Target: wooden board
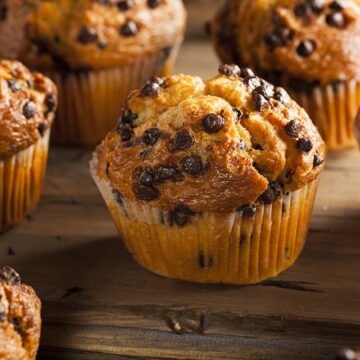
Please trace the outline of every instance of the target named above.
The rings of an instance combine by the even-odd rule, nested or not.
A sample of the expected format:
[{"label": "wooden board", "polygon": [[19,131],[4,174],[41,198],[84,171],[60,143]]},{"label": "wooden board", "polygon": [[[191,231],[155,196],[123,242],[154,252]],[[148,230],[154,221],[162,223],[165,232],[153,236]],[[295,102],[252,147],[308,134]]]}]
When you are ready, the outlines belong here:
[{"label": "wooden board", "polygon": [[[331,155],[321,182],[310,233],[305,251],[294,267],[277,278],[257,286],[247,287],[193,284],[161,278],[142,269],[133,261],[122,245],[104,204],[88,173],[89,151],[76,149],[53,149],[51,153],[44,193],[38,209],[21,224],[0,237],[0,263],[12,265],[22,274],[23,280],[34,286],[43,302],[43,333],[39,359],[101,360],[138,358],[145,359],[332,359],[339,347],[360,345],[360,157],[356,149]],[[189,43],[184,47],[178,70],[209,77],[215,73],[217,61],[209,45]],[[186,332],[177,335],[173,330],[178,322]],[[206,320],[207,326],[198,326]]]}]

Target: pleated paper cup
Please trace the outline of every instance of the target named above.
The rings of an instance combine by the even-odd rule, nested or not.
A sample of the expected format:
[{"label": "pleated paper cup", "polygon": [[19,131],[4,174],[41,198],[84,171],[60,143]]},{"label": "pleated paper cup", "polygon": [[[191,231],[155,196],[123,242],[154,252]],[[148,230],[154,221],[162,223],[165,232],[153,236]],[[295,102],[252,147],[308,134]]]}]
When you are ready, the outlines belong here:
[{"label": "pleated paper cup", "polygon": [[353,130],[353,124],[360,105],[360,84],[356,81],[349,81],[347,82],[341,82],[325,86],[317,86],[310,92],[302,92],[289,90],[290,96],[300,104],[307,112],[321,134],[329,150],[337,150],[347,148],[356,145],[356,141]]},{"label": "pleated paper cup", "polygon": [[318,181],[312,182],[300,189],[280,198],[271,204],[258,206],[254,216],[249,217],[240,212],[225,214],[206,212],[196,215],[187,226],[181,227],[169,223],[169,212],[153,207],[121,198],[112,189],[108,180],[99,178],[96,171],[97,161],[95,157],[91,164],[91,173],[105,201],[123,241],[137,262],[150,271],[163,276],[189,281],[206,283],[251,284],[273,277],[290,267],[296,260],[303,249],[311,217]]},{"label": "pleated paper cup", "polygon": [[34,144],[28,148],[10,157],[0,161],[0,232],[1,232],[18,223],[30,212],[35,208],[39,200],[45,175],[47,160],[50,132],[48,129],[41,138]]},{"label": "pleated paper cup", "polygon": [[52,142],[61,145],[69,145],[92,146],[100,143],[108,131],[114,127],[118,119],[124,102],[131,91],[142,86],[150,75],[165,76],[170,74],[182,41],[182,40],[171,50],[170,54],[161,53],[151,57],[141,60],[129,65],[101,70],[70,72],[48,72],[47,75],[57,84],[59,96],[59,107],[54,124],[52,136]]}]

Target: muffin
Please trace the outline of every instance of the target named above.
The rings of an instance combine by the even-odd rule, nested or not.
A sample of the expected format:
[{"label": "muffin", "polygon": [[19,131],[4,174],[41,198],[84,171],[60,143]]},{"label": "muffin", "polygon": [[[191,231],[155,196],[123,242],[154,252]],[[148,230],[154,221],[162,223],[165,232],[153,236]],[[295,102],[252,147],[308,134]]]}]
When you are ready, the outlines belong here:
[{"label": "muffin", "polygon": [[219,283],[250,284],[274,276],[292,265],[302,250],[310,219],[319,176],[324,166],[326,147],[317,130],[304,110],[291,100],[285,90],[277,88],[258,77],[248,68],[240,69],[235,65],[224,65],[219,68],[219,75],[205,82],[200,78],[177,74],[166,78],[150,78],[142,88],[131,93],[123,109],[122,115],[117,126],[96,150],[90,165],[93,178],[103,196],[122,238],[130,251],[141,265],[156,273],[173,278],[206,283]]},{"label": "muffin", "polygon": [[69,0],[41,1],[15,0],[7,2],[3,18],[0,22],[0,40],[3,45],[0,50],[0,57],[21,60],[31,68],[45,73],[55,81],[58,87],[60,105],[52,140],[58,144],[85,145],[94,145],[99,143],[110,129],[114,127],[121,110],[120,105],[131,90],[140,86],[152,74],[162,75],[170,72],[183,37],[186,18],[185,11],[181,0]]},{"label": "muffin", "polygon": [[37,205],[40,195],[46,167],[50,130],[57,104],[57,91],[53,82],[39,73],[32,73],[20,63],[15,61],[0,61],[0,232],[17,223]]},{"label": "muffin", "polygon": [[39,344],[41,329],[41,319],[40,315],[41,307],[41,303],[34,290],[25,284],[21,284],[21,280],[18,274],[14,270],[9,267],[0,268],[0,358],[8,360],[35,360]]},{"label": "muffin", "polygon": [[242,66],[249,66],[257,71],[267,80],[284,87],[290,94],[307,112],[318,128],[329,149],[338,149],[353,146],[355,142],[352,126],[360,101],[360,53],[360,2],[356,0],[341,1],[325,0],[276,0],[272,1],[252,0],[228,0],[225,5],[212,21],[211,28],[212,38],[221,60],[225,62],[234,62]]}]

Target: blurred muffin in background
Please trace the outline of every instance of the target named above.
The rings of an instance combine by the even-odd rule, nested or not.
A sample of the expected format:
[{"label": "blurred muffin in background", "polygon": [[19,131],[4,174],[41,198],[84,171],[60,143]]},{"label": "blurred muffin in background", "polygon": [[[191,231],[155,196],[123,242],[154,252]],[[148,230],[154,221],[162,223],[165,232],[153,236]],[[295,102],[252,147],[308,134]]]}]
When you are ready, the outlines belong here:
[{"label": "blurred muffin in background", "polygon": [[17,61],[0,61],[0,232],[21,221],[36,205],[40,196],[46,168],[50,131],[57,105],[57,94],[56,87],[53,82],[39,73],[31,73],[27,68]]},{"label": "blurred muffin in background", "polygon": [[160,75],[169,73],[183,38],[185,28],[186,14],[181,0],[66,0],[43,1],[13,0],[2,3],[3,10],[0,22],[0,40],[3,45],[0,50],[0,57],[20,60],[33,69],[41,70],[50,76],[58,85],[60,106],[57,121],[53,133],[53,142],[60,144],[91,145],[98,143],[115,124],[121,109],[120,105],[130,91],[139,86],[152,74]]},{"label": "blurred muffin in background", "polygon": [[20,276],[11,268],[6,266],[0,269],[0,358],[8,360],[35,360],[39,344],[41,329],[41,318],[40,314],[41,308],[41,303],[34,290],[30,287],[21,283]]},{"label": "blurred muffin in background", "polygon": [[306,110],[318,128],[325,141],[330,149],[338,149],[354,145],[355,141],[352,129],[357,110],[360,104],[360,3],[356,0],[277,0],[273,1],[251,0],[228,0],[212,21],[211,28],[213,42],[222,62],[234,62],[240,65],[253,67],[268,80],[286,88],[294,99]]},{"label": "blurred muffin in background", "polygon": [[[310,221],[318,180],[324,165],[326,150],[320,135],[304,110],[291,100],[284,89],[275,87],[258,77],[248,68],[241,69],[235,65],[221,65],[219,75],[205,82],[200,78],[177,74],[166,78],[150,78],[142,88],[131,93],[125,105],[117,127],[109,133],[94,154],[91,169],[92,175],[129,250],[140,264],[155,273],[174,278],[205,283],[229,283],[244,284],[255,283],[278,274],[293,264],[303,248]],[[131,128],[131,137],[123,140],[123,132]]]}]

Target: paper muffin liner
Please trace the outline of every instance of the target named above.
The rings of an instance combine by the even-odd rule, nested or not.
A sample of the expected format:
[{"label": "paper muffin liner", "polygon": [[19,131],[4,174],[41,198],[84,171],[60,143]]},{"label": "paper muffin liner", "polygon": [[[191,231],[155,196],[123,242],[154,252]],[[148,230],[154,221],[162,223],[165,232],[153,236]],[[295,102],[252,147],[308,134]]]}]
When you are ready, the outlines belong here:
[{"label": "paper muffin liner", "polygon": [[56,144],[63,145],[72,145],[91,146],[99,143],[105,136],[107,132],[115,126],[124,102],[131,91],[142,86],[150,75],[165,76],[170,74],[178,52],[181,41],[167,54],[163,51],[156,55],[136,62],[130,65],[101,70],[92,70],[80,72],[48,72],[47,75],[57,84],[59,96],[59,107],[54,124],[51,141]]},{"label": "paper muffin liner", "polygon": [[0,161],[0,232],[1,232],[21,221],[25,216],[35,208],[39,200],[45,175],[49,144],[50,130],[49,128],[37,142],[28,148],[10,157]]},{"label": "paper muffin liner", "polygon": [[183,227],[170,224],[168,211],[138,202],[128,201],[123,197],[119,203],[119,197],[111,188],[109,181],[99,178],[96,171],[97,161],[95,156],[90,166],[93,178],[105,201],[123,241],[138,263],[154,273],[168,277],[189,281],[207,283],[252,284],[273,277],[291,266],[299,256],[303,248],[311,217],[318,180],[310,183],[297,191],[292,192],[269,205],[257,206],[254,217],[248,217],[241,212],[235,212],[227,214],[204,212],[193,217],[190,223]]},{"label": "paper muffin liner", "polygon": [[356,81],[350,81],[346,82],[341,82],[325,86],[316,86],[311,93],[303,92],[289,90],[290,96],[300,104],[307,112],[319,130],[329,150],[334,150],[347,148],[356,145],[356,140],[353,131],[353,123],[360,105],[360,84]]}]

